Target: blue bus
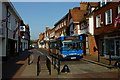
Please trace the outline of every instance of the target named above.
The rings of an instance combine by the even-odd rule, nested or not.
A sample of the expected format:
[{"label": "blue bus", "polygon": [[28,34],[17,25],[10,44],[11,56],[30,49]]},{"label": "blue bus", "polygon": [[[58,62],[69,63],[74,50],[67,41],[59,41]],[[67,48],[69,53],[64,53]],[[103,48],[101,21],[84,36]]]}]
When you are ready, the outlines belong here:
[{"label": "blue bus", "polygon": [[75,35],[73,36],[63,36],[53,40],[50,40],[49,45],[49,52],[51,56],[55,56],[56,57],[57,55],[58,58],[65,59],[79,59],[83,58],[83,52],[82,48],[83,42],[83,37],[80,35]]}]

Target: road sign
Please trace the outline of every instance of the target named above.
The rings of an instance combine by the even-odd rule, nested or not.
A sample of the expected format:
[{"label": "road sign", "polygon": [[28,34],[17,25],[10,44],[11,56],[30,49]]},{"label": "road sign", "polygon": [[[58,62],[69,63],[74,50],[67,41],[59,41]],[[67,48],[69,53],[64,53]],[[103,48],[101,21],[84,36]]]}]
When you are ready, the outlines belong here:
[{"label": "road sign", "polygon": [[20,31],[25,31],[25,26],[20,26]]}]

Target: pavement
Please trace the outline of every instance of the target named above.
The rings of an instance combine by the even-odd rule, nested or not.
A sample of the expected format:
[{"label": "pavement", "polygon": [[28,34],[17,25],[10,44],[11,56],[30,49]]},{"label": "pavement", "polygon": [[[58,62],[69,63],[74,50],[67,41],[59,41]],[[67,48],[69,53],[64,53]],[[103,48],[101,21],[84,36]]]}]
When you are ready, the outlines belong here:
[{"label": "pavement", "polygon": [[83,59],[83,60],[96,64],[109,68],[116,68],[114,67],[115,61],[111,61],[111,64],[108,63],[110,63],[108,59],[107,61],[108,58],[102,57],[101,56],[99,62],[98,60],[98,56],[96,55],[85,55]]},{"label": "pavement", "polygon": [[[85,79],[90,79],[94,80],[92,79],[98,80],[98,78],[102,78],[99,80],[106,80],[104,79],[114,80],[118,80],[118,77],[120,77],[120,75],[117,74],[120,74],[116,71],[117,72],[109,72],[99,73],[101,72],[95,73],[91,73],[79,74],[63,73],[59,75],[58,75],[57,71],[53,68],[53,65],[51,66],[52,68],[51,68],[52,73],[53,74],[49,75],[49,72],[46,66],[46,61],[45,59],[46,57],[42,55],[42,52],[39,54],[37,53],[39,52],[35,50],[37,49],[31,49],[33,50],[29,50],[21,53],[21,54],[10,59],[6,62],[2,64],[2,80],[11,79],[21,79],[19,80],[23,79],[27,80],[28,79],[40,79],[38,78],[45,79],[58,79],[58,78],[63,80],[64,79],[79,79],[79,80],[84,78]],[[37,75],[37,64],[36,66],[38,58],[39,55],[41,55],[43,56],[39,59],[41,59],[40,62],[41,72],[40,72],[38,77]],[[93,59],[96,57],[93,58],[93,56],[86,56],[82,59],[90,62],[95,62],[97,61],[93,61],[97,59]],[[30,66],[28,63],[28,58],[29,54],[33,54],[31,53],[35,52],[34,54],[30,56],[31,60],[32,60]],[[43,49],[43,51],[46,51],[47,54],[47,51],[46,50],[47,49]]]}]

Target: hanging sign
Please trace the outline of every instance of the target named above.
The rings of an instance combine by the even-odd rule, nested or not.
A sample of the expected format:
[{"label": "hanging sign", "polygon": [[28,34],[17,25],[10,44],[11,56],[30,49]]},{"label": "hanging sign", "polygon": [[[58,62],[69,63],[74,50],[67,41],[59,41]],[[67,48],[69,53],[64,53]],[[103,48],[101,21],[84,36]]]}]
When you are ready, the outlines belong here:
[{"label": "hanging sign", "polygon": [[20,31],[25,31],[25,26],[20,26]]}]

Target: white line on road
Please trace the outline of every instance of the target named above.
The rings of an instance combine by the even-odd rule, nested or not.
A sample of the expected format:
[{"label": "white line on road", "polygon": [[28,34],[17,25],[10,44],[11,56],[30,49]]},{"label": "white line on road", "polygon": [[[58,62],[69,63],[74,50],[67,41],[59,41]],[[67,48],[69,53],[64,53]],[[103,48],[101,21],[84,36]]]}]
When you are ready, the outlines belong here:
[{"label": "white line on road", "polygon": [[39,51],[38,51],[42,56],[43,54],[43,53]]}]

